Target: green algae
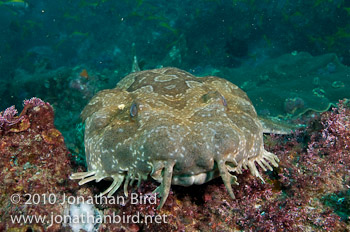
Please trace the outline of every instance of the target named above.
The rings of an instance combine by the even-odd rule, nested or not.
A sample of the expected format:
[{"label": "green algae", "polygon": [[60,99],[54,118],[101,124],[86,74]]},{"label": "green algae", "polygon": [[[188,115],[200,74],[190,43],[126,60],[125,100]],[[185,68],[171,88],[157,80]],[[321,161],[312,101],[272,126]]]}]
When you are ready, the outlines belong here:
[{"label": "green algae", "polygon": [[349,190],[339,192],[327,195],[322,198],[323,204],[332,208],[337,215],[341,217],[343,221],[349,221],[350,219],[350,190],[348,189]]},{"label": "green algae", "polygon": [[[327,111],[331,107],[341,98],[349,98],[350,94],[348,90],[350,86],[350,68],[340,63],[338,57],[334,54],[327,54],[319,56],[313,56],[305,52],[291,53],[293,54],[286,54],[279,57],[266,60],[255,67],[247,65],[234,69],[224,69],[219,75],[225,77],[245,90],[259,113],[264,112],[270,116],[278,116],[281,118],[296,118],[310,111],[319,112]],[[297,98],[302,99],[303,104],[298,103],[294,109],[285,109],[286,101]]]}]

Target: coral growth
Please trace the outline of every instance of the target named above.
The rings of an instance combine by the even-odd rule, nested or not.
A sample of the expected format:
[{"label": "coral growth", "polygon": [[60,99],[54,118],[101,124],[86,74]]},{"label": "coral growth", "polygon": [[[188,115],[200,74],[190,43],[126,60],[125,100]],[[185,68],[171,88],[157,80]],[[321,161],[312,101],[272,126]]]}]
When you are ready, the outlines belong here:
[{"label": "coral growth", "polygon": [[15,108],[15,106],[12,106],[8,108],[3,112],[0,112],[0,128],[10,126],[18,123],[23,118],[16,116],[18,112]]},{"label": "coral growth", "polygon": [[[12,231],[57,231],[61,228],[61,224],[54,224],[50,227],[48,222],[42,223],[16,223],[12,221],[13,217],[23,215],[62,215],[64,210],[64,205],[47,203],[49,194],[53,194],[57,201],[62,201],[64,192],[67,195],[71,189],[78,186],[74,183],[68,182],[68,175],[72,172],[69,159],[69,153],[64,144],[63,136],[56,130],[53,123],[54,116],[53,109],[49,104],[44,102],[37,98],[33,98],[24,102],[24,108],[20,115],[16,117],[17,111],[13,106],[5,110],[2,116],[3,123],[0,129],[0,182],[2,183],[0,189],[0,231]],[[13,196],[19,196],[18,202],[13,202]],[[39,196],[41,201],[36,203]],[[46,202],[42,202],[45,198]]]}]

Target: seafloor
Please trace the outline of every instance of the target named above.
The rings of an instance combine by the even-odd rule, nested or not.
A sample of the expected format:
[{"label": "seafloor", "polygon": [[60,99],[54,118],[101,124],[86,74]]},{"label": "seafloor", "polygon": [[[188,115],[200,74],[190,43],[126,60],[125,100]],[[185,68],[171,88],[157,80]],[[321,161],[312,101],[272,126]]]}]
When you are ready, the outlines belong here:
[{"label": "seafloor", "polygon": [[[350,70],[350,1],[340,0],[281,1],[239,0],[176,1],[134,0],[113,1],[105,0],[58,1],[21,0],[5,0],[0,2],[0,146],[0,231],[115,231],[350,231],[350,106],[349,102]],[[187,187],[172,186],[168,199],[160,211],[156,210],[157,204],[95,202],[79,205],[63,203],[67,197],[89,199],[107,188],[111,182],[90,183],[80,186],[68,177],[73,173],[86,170],[83,136],[85,128],[79,116],[83,108],[97,91],[115,86],[120,79],[130,73],[133,61],[137,58],[141,70],[170,66],[181,68],[197,76],[215,75],[229,80],[244,90],[261,116],[295,125],[296,129],[289,135],[264,134],[265,149],[277,155],[280,160],[279,167],[271,171],[261,171],[266,184],[252,176],[247,170],[238,176],[239,186],[234,186],[235,199],[230,198],[220,178],[203,185]],[[168,223],[110,223],[106,222],[84,223],[61,222],[53,223],[49,220],[15,223],[13,216],[27,216],[54,217],[78,214],[98,216],[104,215],[125,216],[139,215],[142,220],[165,215]],[[129,191],[148,196],[158,184],[150,180]],[[114,196],[121,196],[123,191],[119,190]]]},{"label": "seafloor", "polygon": [[[277,155],[280,160],[279,167],[271,171],[262,172],[266,183],[252,176],[249,171],[244,171],[238,178],[239,186],[234,187],[235,200],[230,198],[220,178],[200,186],[184,187],[173,187],[162,210],[156,211],[157,204],[148,201],[135,204],[128,200],[124,203],[117,202],[96,202],[87,206],[75,206],[64,201],[69,196],[77,197],[81,196],[87,200],[100,192],[108,186],[108,182],[78,186],[77,182],[69,179],[69,175],[84,168],[75,161],[65,145],[63,137],[53,124],[54,118],[53,106],[36,98],[24,102],[24,110],[19,115],[13,106],[1,113],[0,135],[0,163],[1,167],[0,208],[1,212],[0,231],[77,231],[81,228],[91,232],[94,227],[100,231],[348,231],[350,227],[349,221],[350,187],[350,106],[348,100],[341,100],[337,106],[324,113],[312,113],[302,120],[307,126],[302,129],[298,129],[290,135],[265,135],[265,148]],[[158,215],[166,215],[166,223],[100,223],[76,225],[72,223],[30,222],[20,224],[10,222],[14,215],[41,215],[51,216],[72,214],[73,211],[101,215],[138,215],[142,220],[151,215],[154,219]],[[153,181],[142,182],[140,187],[129,191],[148,196],[156,186]],[[13,194],[19,194],[20,200],[13,199]],[[34,193],[40,196],[39,201],[35,199]]]}]

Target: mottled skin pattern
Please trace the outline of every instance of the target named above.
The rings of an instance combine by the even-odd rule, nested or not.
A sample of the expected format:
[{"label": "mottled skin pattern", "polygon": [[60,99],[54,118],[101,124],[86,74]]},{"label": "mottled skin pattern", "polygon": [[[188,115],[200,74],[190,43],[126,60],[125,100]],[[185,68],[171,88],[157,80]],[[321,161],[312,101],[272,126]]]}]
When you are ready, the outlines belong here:
[{"label": "mottled skin pattern", "polygon": [[211,76],[198,78],[184,71],[174,68],[163,68],[132,73],[120,81],[115,89],[101,91],[91,100],[82,113],[82,118],[86,121],[85,142],[88,172],[72,174],[72,179],[82,179],[78,184],[82,184],[94,180],[99,181],[105,178],[113,178],[113,184],[101,194],[111,195],[124,183],[124,192],[127,196],[127,187],[137,180],[139,184],[150,176],[162,184],[155,190],[162,197],[159,208],[163,206],[169,192],[171,184],[187,186],[194,184],[202,184],[218,176],[221,177],[231,197],[235,198],[230,184],[238,184],[235,176],[229,173],[241,173],[242,168],[249,168],[254,176],[261,177],[255,165],[256,161],[264,170],[273,168],[269,165],[277,166],[278,159],[275,155],[264,150],[263,143],[263,129],[252,103],[244,92],[235,85],[224,79]]}]

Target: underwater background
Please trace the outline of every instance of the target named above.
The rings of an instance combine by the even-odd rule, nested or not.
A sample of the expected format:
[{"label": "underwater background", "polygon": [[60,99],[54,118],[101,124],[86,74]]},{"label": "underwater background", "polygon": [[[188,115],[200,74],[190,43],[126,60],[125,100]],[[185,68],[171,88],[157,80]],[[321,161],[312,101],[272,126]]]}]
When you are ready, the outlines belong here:
[{"label": "underwater background", "polygon": [[[0,0],[0,131],[1,201],[0,231],[79,231],[79,229],[105,231],[350,231],[350,112],[348,100],[350,92],[350,1],[342,0],[205,0],[199,1],[181,0],[66,0],[62,1],[40,0]],[[84,127],[79,115],[93,95],[103,89],[114,88],[121,79],[131,72],[136,61],[141,70],[172,66],[185,70],[196,76],[213,75],[227,79],[244,90],[252,101],[259,115],[301,126],[290,135],[265,135],[265,148],[277,155],[281,161],[279,167],[272,172],[264,172],[265,185],[245,171],[239,179],[240,185],[234,189],[237,200],[230,199],[220,179],[202,186],[174,187],[163,210],[170,218],[168,223],[131,223],[82,225],[78,228],[61,222],[49,227],[48,223],[11,223],[9,214],[63,214],[66,209],[44,204],[29,207],[9,202],[11,193],[50,193],[93,196],[109,184],[79,186],[67,176],[86,167],[83,141]],[[156,214],[155,207],[147,205],[107,205],[86,209],[95,213],[132,213]],[[156,185],[151,181],[141,185],[141,192],[151,191]],[[33,174],[39,170],[45,170],[34,179]],[[32,109],[35,105],[43,108],[37,112]]]}]

